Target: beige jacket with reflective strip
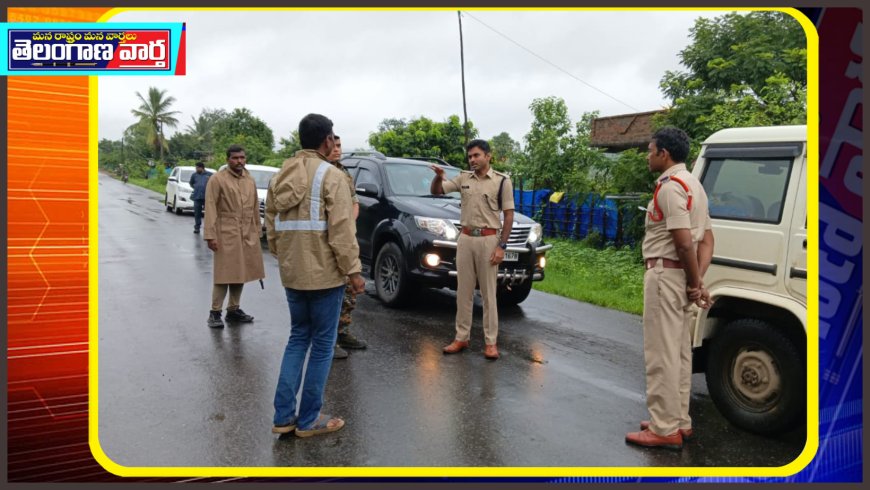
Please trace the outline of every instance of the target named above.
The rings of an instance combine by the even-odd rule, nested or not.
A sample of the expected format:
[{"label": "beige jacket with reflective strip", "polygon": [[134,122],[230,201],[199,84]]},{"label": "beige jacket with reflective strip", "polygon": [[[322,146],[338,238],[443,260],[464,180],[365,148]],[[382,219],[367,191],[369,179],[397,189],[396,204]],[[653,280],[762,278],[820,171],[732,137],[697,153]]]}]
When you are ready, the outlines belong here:
[{"label": "beige jacket with reflective strip", "polygon": [[282,168],[271,181],[266,199],[265,217],[269,250],[278,259],[282,284],[287,288],[302,290],[319,290],[345,285],[347,275],[361,272],[355,223],[352,214],[352,201],[345,175],[314,150],[301,150],[284,162]]}]

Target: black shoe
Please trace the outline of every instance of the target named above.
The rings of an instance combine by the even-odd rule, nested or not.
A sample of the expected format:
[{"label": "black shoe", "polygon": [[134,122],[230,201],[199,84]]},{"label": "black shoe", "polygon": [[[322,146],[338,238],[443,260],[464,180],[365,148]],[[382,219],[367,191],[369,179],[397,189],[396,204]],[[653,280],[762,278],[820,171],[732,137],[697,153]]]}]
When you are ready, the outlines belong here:
[{"label": "black shoe", "polygon": [[221,318],[221,311],[210,311],[209,317],[206,325],[210,328],[224,328],[224,324]]},{"label": "black shoe", "polygon": [[228,310],[225,316],[226,321],[240,322],[244,323],[253,322],[254,317],[246,314],[241,308],[233,310]]},{"label": "black shoe", "polygon": [[333,359],[345,359],[349,357],[349,356],[348,352],[341,348],[340,346],[336,345],[334,348],[334,352]]},{"label": "black shoe", "polygon": [[198,229],[194,229],[193,232],[195,234],[199,234],[200,230]]},{"label": "black shoe", "polygon": [[337,345],[345,349],[364,349],[367,347],[367,343],[365,341],[355,338],[352,334],[348,333],[339,333],[338,336]]}]

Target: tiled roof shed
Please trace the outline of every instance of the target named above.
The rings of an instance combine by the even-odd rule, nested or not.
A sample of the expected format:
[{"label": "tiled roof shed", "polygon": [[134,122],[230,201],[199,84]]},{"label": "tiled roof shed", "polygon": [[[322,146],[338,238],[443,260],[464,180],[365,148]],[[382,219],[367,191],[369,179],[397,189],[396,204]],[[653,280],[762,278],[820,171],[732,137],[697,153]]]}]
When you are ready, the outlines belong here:
[{"label": "tiled roof shed", "polygon": [[610,151],[617,152],[632,148],[646,150],[647,146],[654,131],[652,124],[652,116],[665,111],[657,110],[647,112],[619,115],[599,118],[592,120],[592,129],[591,142],[592,146],[604,148]]}]

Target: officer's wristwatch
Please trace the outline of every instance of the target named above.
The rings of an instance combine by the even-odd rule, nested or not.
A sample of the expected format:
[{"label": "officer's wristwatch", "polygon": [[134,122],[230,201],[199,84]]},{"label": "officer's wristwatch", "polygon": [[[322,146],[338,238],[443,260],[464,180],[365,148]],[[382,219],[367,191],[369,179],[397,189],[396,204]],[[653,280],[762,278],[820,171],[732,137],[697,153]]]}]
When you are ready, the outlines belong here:
[{"label": "officer's wristwatch", "polygon": [[501,242],[500,241],[499,246],[502,250],[506,250],[506,249],[508,245],[506,242]]}]

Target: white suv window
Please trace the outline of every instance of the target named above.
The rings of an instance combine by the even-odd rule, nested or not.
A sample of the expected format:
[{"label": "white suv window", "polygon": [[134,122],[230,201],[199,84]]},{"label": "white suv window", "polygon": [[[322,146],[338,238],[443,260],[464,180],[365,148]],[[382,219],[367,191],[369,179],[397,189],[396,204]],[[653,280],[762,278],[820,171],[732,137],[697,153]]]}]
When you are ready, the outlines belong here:
[{"label": "white suv window", "polygon": [[779,223],[782,215],[782,206],[791,169],[792,160],[783,158],[770,159],[752,158],[714,158],[709,161],[701,180],[709,199],[709,209],[711,218],[770,223]]}]

